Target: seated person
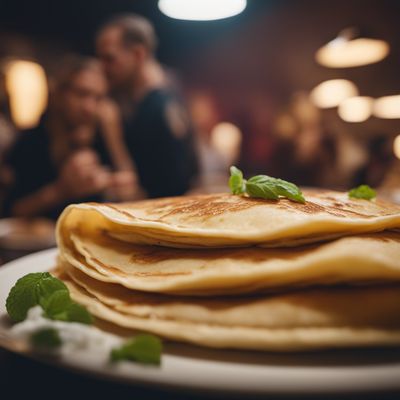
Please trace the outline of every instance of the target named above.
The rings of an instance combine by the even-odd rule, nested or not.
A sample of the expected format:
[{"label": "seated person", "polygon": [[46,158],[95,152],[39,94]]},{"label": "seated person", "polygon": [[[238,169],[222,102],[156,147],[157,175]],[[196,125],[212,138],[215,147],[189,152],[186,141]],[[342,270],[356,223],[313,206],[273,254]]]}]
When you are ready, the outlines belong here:
[{"label": "seated person", "polygon": [[18,139],[6,157],[6,165],[12,173],[12,183],[4,201],[4,211],[7,216],[19,216],[23,217],[42,216],[56,219],[68,203],[87,201],[100,201],[105,190],[112,185],[111,161],[103,139],[99,132],[99,111],[107,91],[107,84],[101,68],[96,59],[77,56],[66,60],[50,86],[49,105],[38,125],[32,129],[20,133]]},{"label": "seated person", "polygon": [[127,148],[136,167],[141,186],[149,197],[171,196],[184,194],[189,188],[197,172],[197,159],[194,147],[194,139],[192,125],[186,109],[180,97],[173,88],[171,81],[155,56],[157,39],[152,24],[146,19],[137,15],[125,15],[116,17],[104,25],[99,31],[96,42],[98,55],[101,60],[113,94],[122,112],[124,136]]}]

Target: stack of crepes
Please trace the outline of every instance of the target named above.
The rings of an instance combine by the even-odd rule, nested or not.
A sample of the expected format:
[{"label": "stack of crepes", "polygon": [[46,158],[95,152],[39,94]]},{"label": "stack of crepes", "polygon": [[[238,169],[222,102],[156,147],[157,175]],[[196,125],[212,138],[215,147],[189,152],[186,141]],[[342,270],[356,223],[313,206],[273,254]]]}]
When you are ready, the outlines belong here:
[{"label": "stack of crepes", "polygon": [[58,266],[54,273],[66,283],[74,300],[84,305],[98,318],[132,330],[150,332],[175,341],[189,342],[209,347],[289,351],[329,348],[369,346],[400,346],[400,232],[400,206],[382,202],[348,198],[346,192],[305,192],[306,204],[297,203],[284,199],[272,201],[228,194],[217,194],[148,200],[126,204],[105,204],[87,203],[68,206],[59,219],[57,230],[59,251]]}]

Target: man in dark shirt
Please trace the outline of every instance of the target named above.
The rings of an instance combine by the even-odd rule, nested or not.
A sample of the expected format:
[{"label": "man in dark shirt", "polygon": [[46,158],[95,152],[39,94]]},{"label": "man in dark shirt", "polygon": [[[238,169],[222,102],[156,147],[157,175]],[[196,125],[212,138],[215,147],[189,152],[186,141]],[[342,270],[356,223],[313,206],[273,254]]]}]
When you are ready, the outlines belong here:
[{"label": "man in dark shirt", "polygon": [[18,139],[6,158],[6,166],[13,176],[13,182],[6,196],[4,206],[4,214],[8,216],[19,216],[23,217],[42,216],[56,219],[65,206],[72,202],[91,201],[100,201],[103,190],[110,185],[111,174],[103,165],[110,165],[110,159],[104,143],[97,129],[97,119],[100,103],[106,94],[107,86],[102,70],[97,60],[78,56],[70,58],[63,63],[50,94],[49,106],[39,124],[34,128],[20,133]]},{"label": "man in dark shirt", "polygon": [[113,19],[103,26],[97,37],[97,52],[102,62],[115,99],[120,107],[123,119],[125,142],[136,166],[141,184],[149,197],[171,196],[184,194],[190,187],[191,182],[197,172],[197,159],[194,149],[194,139],[190,119],[181,99],[172,89],[165,72],[154,56],[157,39],[153,28],[149,21],[137,15],[125,15]]}]

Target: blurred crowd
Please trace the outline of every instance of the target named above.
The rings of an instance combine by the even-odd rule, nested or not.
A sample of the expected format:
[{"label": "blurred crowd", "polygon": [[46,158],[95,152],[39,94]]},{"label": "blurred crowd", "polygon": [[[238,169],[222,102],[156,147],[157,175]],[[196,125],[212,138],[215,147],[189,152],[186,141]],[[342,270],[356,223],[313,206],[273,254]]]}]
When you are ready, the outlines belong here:
[{"label": "blurred crowd", "polygon": [[350,135],[333,133],[321,120],[319,111],[310,102],[307,93],[296,93],[286,107],[274,112],[262,102],[255,101],[246,119],[237,114],[234,124],[221,122],[211,96],[202,94],[186,98],[175,79],[156,59],[157,38],[150,21],[136,15],[123,15],[112,19],[99,30],[95,39],[97,58],[71,55],[60,61],[57,72],[49,77],[49,96],[48,105],[37,126],[25,131],[18,131],[11,122],[3,76],[0,76],[0,192],[1,216],[33,217],[40,216],[56,219],[64,207],[72,202],[93,201],[127,201],[148,198],[225,190],[229,165],[238,164],[247,174],[262,173],[289,180],[299,185],[343,189],[363,183],[373,186],[397,185],[398,165],[393,156],[391,138],[377,135],[374,139],[362,144]]}]

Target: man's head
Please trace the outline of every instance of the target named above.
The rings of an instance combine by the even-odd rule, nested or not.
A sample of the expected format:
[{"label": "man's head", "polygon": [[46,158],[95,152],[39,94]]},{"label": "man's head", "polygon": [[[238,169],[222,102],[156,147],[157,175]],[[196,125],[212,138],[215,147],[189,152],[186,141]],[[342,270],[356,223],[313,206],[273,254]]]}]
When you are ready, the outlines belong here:
[{"label": "man's head", "polygon": [[50,82],[50,102],[49,104],[50,112],[57,113],[58,118],[71,127],[76,128],[93,124],[98,119],[100,103],[104,98],[107,92],[107,83],[100,64],[96,59],[78,56],[73,56],[63,61],[57,73]]},{"label": "man's head", "polygon": [[97,54],[102,62],[107,77],[112,88],[117,90],[126,88],[136,81],[141,69],[148,59],[153,57],[157,44],[157,38],[153,27],[149,21],[143,17],[134,14],[118,16],[114,18],[105,24],[99,31],[96,42]]}]

